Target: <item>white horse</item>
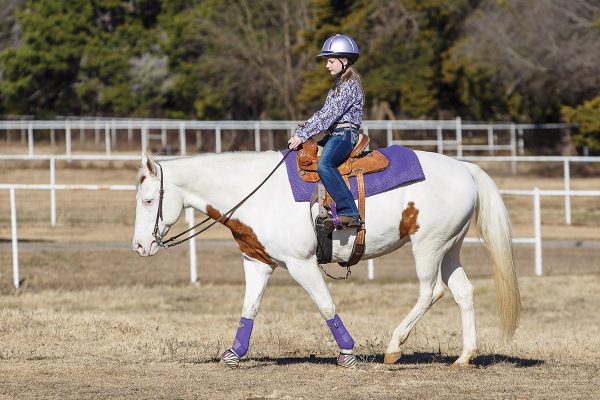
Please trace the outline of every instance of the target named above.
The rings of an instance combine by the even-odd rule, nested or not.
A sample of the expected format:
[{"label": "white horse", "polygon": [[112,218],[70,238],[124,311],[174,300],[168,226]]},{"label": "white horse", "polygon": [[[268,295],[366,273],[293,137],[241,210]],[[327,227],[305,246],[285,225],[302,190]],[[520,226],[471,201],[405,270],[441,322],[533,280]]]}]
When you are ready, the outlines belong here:
[{"label": "white horse", "polygon": [[[471,220],[475,216],[480,237],[484,240],[493,263],[499,313],[504,339],[511,338],[518,324],[520,309],[520,294],[513,262],[510,224],[507,211],[497,188],[489,176],[474,164],[458,161],[440,154],[417,151],[426,179],[366,198],[366,233],[364,259],[370,259],[392,252],[411,240],[419,284],[419,295],[416,304],[394,331],[385,353],[384,363],[394,363],[400,358],[402,345],[417,322],[436,301],[441,298],[448,287],[460,309],[463,334],[463,351],[453,365],[467,366],[477,353],[473,288],[460,263],[460,250]],[[357,363],[352,353],[353,341],[340,319],[316,259],[317,244],[313,223],[319,207],[294,201],[285,167],[281,166],[267,182],[223,223],[230,229],[242,252],[246,285],[240,324],[233,346],[222,355],[227,365],[236,365],[247,351],[253,322],[259,310],[264,291],[274,268],[284,267],[308,294],[329,326],[341,350],[337,363],[343,366],[352,366]],[[217,220],[255,188],[282,158],[281,152],[268,151],[213,154],[173,159],[159,164],[144,156],[139,170],[133,248],[140,256],[152,256],[158,252],[160,240],[178,219],[183,208],[192,207]],[[333,261],[347,261],[355,237],[346,230],[333,232]],[[158,218],[162,179],[164,187],[162,218]],[[152,235],[157,221],[157,236]]]}]

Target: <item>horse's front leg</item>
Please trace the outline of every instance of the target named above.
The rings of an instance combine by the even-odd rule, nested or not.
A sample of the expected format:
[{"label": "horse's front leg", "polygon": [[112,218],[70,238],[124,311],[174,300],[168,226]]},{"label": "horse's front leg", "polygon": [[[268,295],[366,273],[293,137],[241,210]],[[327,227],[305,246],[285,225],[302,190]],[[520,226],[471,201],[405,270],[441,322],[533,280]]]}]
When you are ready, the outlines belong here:
[{"label": "horse's front leg", "polygon": [[351,336],[346,329],[337,313],[326,283],[318,267],[317,263],[314,261],[295,261],[287,263],[287,268],[291,275],[309,295],[314,302],[330,329],[340,349],[340,353],[337,359],[338,365],[351,368],[356,366],[357,362],[353,354],[354,342]]},{"label": "horse's front leg", "polygon": [[237,366],[241,358],[247,353],[254,320],[258,312],[266,286],[273,271],[273,267],[258,261],[244,257],[245,285],[245,293],[242,314],[235,338],[232,347],[223,353],[222,359],[225,364],[231,367]]}]

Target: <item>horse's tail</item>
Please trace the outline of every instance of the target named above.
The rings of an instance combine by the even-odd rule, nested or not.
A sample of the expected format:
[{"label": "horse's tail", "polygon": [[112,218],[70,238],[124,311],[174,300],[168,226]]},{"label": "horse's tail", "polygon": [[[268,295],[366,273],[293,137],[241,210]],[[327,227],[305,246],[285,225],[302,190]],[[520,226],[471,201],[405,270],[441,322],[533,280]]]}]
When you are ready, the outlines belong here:
[{"label": "horse's tail", "polygon": [[496,299],[501,321],[503,339],[507,340],[512,337],[519,323],[521,305],[519,288],[513,259],[511,226],[508,213],[498,189],[490,177],[480,168],[476,164],[466,163],[477,185],[478,198],[476,210],[476,224],[479,236],[483,239],[494,267],[494,275],[496,290]]}]

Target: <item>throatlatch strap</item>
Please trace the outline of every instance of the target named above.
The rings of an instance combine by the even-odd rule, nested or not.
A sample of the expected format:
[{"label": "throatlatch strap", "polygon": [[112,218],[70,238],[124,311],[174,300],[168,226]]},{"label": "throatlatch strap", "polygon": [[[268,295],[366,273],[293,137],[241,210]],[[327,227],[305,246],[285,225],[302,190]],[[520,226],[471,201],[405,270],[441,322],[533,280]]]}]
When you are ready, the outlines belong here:
[{"label": "throatlatch strap", "polygon": [[338,263],[343,267],[347,268],[358,263],[364,254],[365,244],[365,236],[366,232],[364,223],[365,217],[365,188],[363,174],[361,171],[356,171],[356,178],[358,191],[359,209],[360,217],[362,222],[357,231],[357,235],[353,247],[352,253],[348,261],[344,263]]}]

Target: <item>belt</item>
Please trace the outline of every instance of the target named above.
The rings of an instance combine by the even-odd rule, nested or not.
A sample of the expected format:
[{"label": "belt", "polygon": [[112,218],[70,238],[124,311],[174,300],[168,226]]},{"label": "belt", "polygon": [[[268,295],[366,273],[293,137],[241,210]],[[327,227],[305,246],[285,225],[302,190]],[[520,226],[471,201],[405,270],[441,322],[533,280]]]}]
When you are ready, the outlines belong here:
[{"label": "belt", "polygon": [[334,124],[328,129],[331,131],[338,128],[351,128],[358,129],[358,126],[348,122],[343,122],[341,123]]}]

